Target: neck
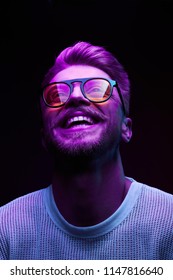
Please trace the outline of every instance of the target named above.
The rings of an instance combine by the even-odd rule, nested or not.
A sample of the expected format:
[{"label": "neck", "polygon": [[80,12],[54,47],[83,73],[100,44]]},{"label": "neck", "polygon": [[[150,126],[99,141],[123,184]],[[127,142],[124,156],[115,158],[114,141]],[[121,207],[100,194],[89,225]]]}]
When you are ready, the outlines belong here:
[{"label": "neck", "polygon": [[124,175],[124,171],[119,153],[116,159],[109,159],[109,161],[95,160],[89,162],[91,163],[86,163],[85,161],[78,163],[73,162],[70,168],[66,163],[66,168],[61,168],[61,172],[57,166],[54,171],[52,184],[55,201],[60,212],[68,222],[77,226],[90,226],[101,222],[107,218],[116,211],[116,210],[121,204],[126,194],[128,185]]}]

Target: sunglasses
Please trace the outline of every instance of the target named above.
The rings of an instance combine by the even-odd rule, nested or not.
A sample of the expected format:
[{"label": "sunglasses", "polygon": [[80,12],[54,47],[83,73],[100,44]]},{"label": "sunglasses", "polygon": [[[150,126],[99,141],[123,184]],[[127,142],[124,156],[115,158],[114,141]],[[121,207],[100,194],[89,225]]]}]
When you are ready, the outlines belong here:
[{"label": "sunglasses", "polygon": [[73,91],[74,86],[73,83],[78,82],[80,82],[80,89],[84,97],[90,101],[96,103],[101,103],[107,101],[111,96],[113,91],[113,87],[116,87],[118,93],[121,101],[124,113],[125,115],[125,106],[121,92],[116,81],[105,78],[101,78],[98,77],[94,78],[88,78],[74,79],[51,83],[45,86],[44,85],[42,97],[46,105],[52,108],[56,108],[64,105],[68,100],[70,96]]}]

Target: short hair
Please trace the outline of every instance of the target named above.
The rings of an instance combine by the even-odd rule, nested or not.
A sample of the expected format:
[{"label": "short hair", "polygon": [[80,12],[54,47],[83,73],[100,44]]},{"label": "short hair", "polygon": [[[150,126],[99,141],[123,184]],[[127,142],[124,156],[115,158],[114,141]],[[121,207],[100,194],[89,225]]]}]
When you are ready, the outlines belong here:
[{"label": "short hair", "polygon": [[129,114],[130,92],[130,83],[128,75],[123,66],[113,54],[104,47],[91,44],[91,43],[83,41],[79,41],[61,51],[60,54],[56,58],[53,66],[49,70],[45,76],[43,80],[42,87],[49,83],[54,76],[59,72],[73,65],[87,65],[95,67],[100,69],[105,72],[109,75],[111,79],[116,80],[118,84],[122,94],[125,106],[126,113]]}]

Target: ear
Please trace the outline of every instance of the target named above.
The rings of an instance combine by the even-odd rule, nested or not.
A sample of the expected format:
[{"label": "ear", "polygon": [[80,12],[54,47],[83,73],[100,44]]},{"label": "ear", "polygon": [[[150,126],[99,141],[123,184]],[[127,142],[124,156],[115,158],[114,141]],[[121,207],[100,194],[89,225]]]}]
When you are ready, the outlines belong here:
[{"label": "ear", "polygon": [[122,123],[122,133],[121,137],[122,135],[122,140],[127,143],[131,140],[132,134],[132,120],[130,118],[126,117],[124,117],[124,119]]}]

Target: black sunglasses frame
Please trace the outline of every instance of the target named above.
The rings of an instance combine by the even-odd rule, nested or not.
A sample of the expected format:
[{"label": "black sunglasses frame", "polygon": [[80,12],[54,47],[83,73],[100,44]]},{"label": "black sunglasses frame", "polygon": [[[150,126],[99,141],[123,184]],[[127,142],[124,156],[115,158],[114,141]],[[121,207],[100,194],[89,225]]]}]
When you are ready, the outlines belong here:
[{"label": "black sunglasses frame", "polygon": [[[114,87],[116,87],[117,91],[121,101],[123,109],[124,114],[126,115],[126,111],[124,102],[123,97],[121,93],[121,91],[118,85],[117,81],[101,77],[94,77],[90,78],[81,78],[66,80],[61,81],[57,82],[53,82],[48,84],[43,87],[42,96],[43,100],[46,105],[47,106],[53,108],[57,108],[62,106],[67,102],[70,97],[70,96],[73,91],[73,83],[76,82],[80,82],[80,88],[83,95],[83,96],[91,102],[96,103],[101,103],[105,102],[112,96],[113,88]],[[110,94],[108,98],[102,101],[93,101],[91,100],[85,95],[84,90],[84,86],[87,81],[91,80],[95,80],[96,79],[101,79],[107,81],[111,86],[111,90]],[[62,104],[57,106],[53,106],[47,103],[44,96],[44,92],[45,88],[51,85],[55,84],[59,84],[62,83],[67,84],[70,88],[70,92],[69,96],[66,101]]]}]

